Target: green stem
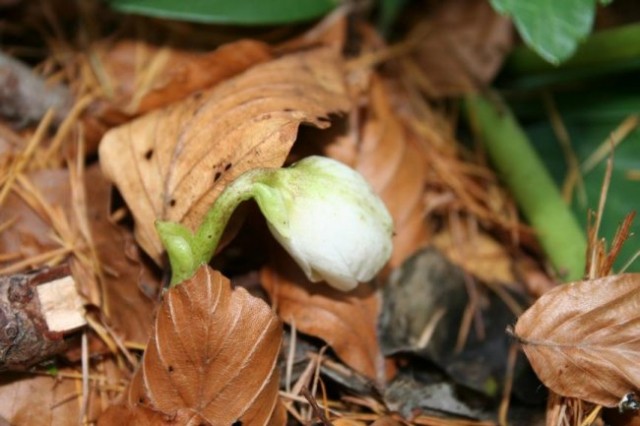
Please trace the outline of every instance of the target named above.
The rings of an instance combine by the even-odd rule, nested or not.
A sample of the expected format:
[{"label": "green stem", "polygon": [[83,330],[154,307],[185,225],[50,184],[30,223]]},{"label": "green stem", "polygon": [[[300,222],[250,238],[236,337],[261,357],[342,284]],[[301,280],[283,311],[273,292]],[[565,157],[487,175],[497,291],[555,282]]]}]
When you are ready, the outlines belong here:
[{"label": "green stem", "polygon": [[525,217],[534,228],[537,236],[550,261],[566,280],[577,280],[583,277],[586,260],[586,237],[570,209],[564,202],[558,189],[541,160],[506,105],[493,103],[486,97],[479,95],[471,95],[466,98],[466,105],[471,122],[476,125],[493,163],[503,179],[509,187]]},{"label": "green stem", "polygon": [[264,181],[273,174],[273,169],[256,169],[245,173],[229,184],[216,200],[205,216],[202,223],[195,234],[181,224],[172,222],[156,221],[156,228],[167,251],[172,271],[171,286],[174,286],[193,276],[200,266],[209,262],[215,253],[225,228],[237,206],[242,202],[254,197],[257,183]]}]

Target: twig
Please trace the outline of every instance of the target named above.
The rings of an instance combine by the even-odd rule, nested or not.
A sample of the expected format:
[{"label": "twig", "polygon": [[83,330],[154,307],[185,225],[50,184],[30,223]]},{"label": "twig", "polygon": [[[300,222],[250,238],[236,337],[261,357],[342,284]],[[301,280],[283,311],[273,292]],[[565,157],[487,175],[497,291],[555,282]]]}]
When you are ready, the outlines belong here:
[{"label": "twig", "polygon": [[589,247],[590,249],[588,275],[590,279],[594,279],[600,276],[600,265],[601,263],[598,255],[600,252],[597,248],[599,230],[605,208],[608,191],[610,186],[613,167],[613,163],[612,150],[611,155],[607,161],[607,165],[602,185],[599,203],[594,226],[590,231]]},{"label": "twig", "polygon": [[510,399],[514,378],[514,373],[519,346],[517,343],[512,343],[510,346],[507,359],[506,371],[504,381],[502,400],[500,402],[498,414],[499,424],[502,426],[508,426],[508,414]]},{"label": "twig", "polygon": [[68,264],[55,268],[45,269],[27,274],[18,274],[10,276],[0,277],[0,299],[5,311],[3,317],[0,321],[0,326],[4,331],[5,338],[0,342],[0,352],[3,356],[0,366],[0,370],[22,371],[67,349],[67,343],[65,336],[85,325],[83,302],[77,291],[75,281],[71,278]]},{"label": "twig", "polygon": [[295,354],[296,344],[296,332],[295,319],[292,318],[291,323],[291,330],[289,344],[289,348],[286,365],[285,374],[285,388],[287,392],[291,392],[291,383],[293,368]]},{"label": "twig", "polygon": [[563,152],[568,170],[562,188],[562,193],[566,203],[570,203],[572,196],[574,186],[577,186],[579,199],[580,203],[586,204],[586,193],[584,181],[580,168],[579,162],[575,152],[572,147],[571,139],[555,102],[552,96],[548,92],[544,92],[543,100],[549,115],[550,123]]},{"label": "twig", "polygon": [[632,115],[627,117],[595,151],[582,163],[581,167],[582,173],[588,173],[599,163],[605,158],[612,153],[615,148],[637,127],[640,122],[640,117],[637,115]]},{"label": "twig", "polygon": [[315,399],[311,394],[308,388],[305,387],[301,389],[301,393],[307,400],[311,406],[314,413],[317,418],[321,421],[324,426],[334,426],[325,416],[323,412],[318,405]]}]

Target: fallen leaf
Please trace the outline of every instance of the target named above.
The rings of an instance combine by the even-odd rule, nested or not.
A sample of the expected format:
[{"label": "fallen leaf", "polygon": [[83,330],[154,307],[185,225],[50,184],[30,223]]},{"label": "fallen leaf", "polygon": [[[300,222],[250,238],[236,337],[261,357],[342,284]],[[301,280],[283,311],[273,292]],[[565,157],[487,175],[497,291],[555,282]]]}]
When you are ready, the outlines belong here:
[{"label": "fallen leaf", "polygon": [[151,425],[160,413],[178,424],[204,422],[213,424],[230,425],[237,421],[243,424],[269,424],[282,416],[278,400],[278,372],[275,367],[282,337],[282,329],[276,316],[263,301],[252,296],[242,288],[232,289],[229,281],[220,274],[205,266],[200,268],[194,277],[167,292],[158,313],[153,334],[148,344],[140,367],[134,375],[125,394],[124,402],[107,411],[99,421],[103,424],[121,424],[118,420],[129,411],[128,417]]},{"label": "fallen leaf", "polygon": [[[0,233],[0,252],[8,256],[11,260],[3,265],[4,266],[19,259],[29,258],[59,247],[54,238],[52,230],[52,225],[45,211],[38,205],[30,205],[14,191],[9,194],[0,211],[0,223],[6,224],[13,223]],[[69,184],[68,172],[61,170],[45,170],[29,174],[28,179],[42,196],[47,203],[57,209],[66,208],[70,205]]]},{"label": "fallen leaf", "polygon": [[478,394],[470,392],[460,392],[455,382],[427,370],[414,367],[404,370],[395,377],[384,390],[383,397],[386,406],[391,411],[399,414],[405,418],[411,418],[412,413],[421,412],[430,412],[445,413],[449,416],[459,418],[482,419],[490,416],[489,408],[491,404],[489,399]]},{"label": "fallen leaf", "polygon": [[278,167],[282,165],[296,137],[299,124],[308,123],[323,128],[329,126],[328,113],[348,110],[350,103],[345,94],[341,61],[338,54],[329,49],[315,49],[262,64],[199,95],[191,97],[167,109],[156,111],[107,133],[101,142],[100,157],[105,174],[117,185],[134,216],[137,240],[146,252],[159,264],[163,248],[155,230],[154,223],[157,219],[179,222],[194,230],[213,202],[228,183],[245,171],[259,167]]},{"label": "fallen leaf", "polygon": [[[382,290],[383,304],[379,320],[380,344],[385,355],[412,354],[437,364],[454,382],[494,398],[504,378],[510,340],[503,330],[515,320],[515,316],[499,297],[482,286],[467,281],[463,270],[450,262],[434,248],[426,248],[415,253],[399,268],[393,271]],[[530,387],[529,379],[535,380],[535,374],[523,366],[517,368],[514,392],[521,396],[537,386]],[[507,293],[518,302],[517,293]],[[536,401],[536,397],[527,396],[527,400]],[[540,398],[542,393],[534,391]]]},{"label": "fallen leaf", "polygon": [[[4,373],[0,379],[0,424],[4,424],[3,420],[12,425],[47,426],[75,426],[82,422],[82,384],[77,371],[70,368],[61,368],[58,373],[59,377],[33,373]],[[102,375],[96,372],[94,377],[101,377],[100,384],[96,381],[90,381],[90,392],[88,398],[87,422],[93,422],[108,404],[108,394],[103,391],[103,387],[116,387],[120,378],[120,373],[112,360],[102,360],[95,363],[96,371],[102,372],[108,369],[109,375]]]},{"label": "fallen leaf", "polygon": [[457,233],[450,227],[435,235],[432,239],[433,245],[437,248],[453,263],[459,266],[469,273],[485,282],[493,283],[510,284],[516,281],[513,271],[513,261],[506,248],[481,229],[476,230],[464,229]]},{"label": "fallen leaf", "polygon": [[419,22],[409,35],[409,39],[416,43],[416,48],[403,65],[404,72],[411,74],[419,70],[421,78],[416,79],[422,82],[421,87],[428,95],[436,97],[455,96],[475,90],[489,83],[497,73],[513,44],[513,30],[510,20],[496,13],[488,2],[483,0],[450,0],[446,2],[428,2],[432,8],[427,16],[422,16]]},{"label": "fallen leaf", "polygon": [[378,344],[376,324],[379,307],[379,298],[376,291],[368,284],[361,284],[354,291],[346,293],[321,283],[310,283],[300,269],[279,246],[271,251],[273,258],[261,271],[261,282],[278,314],[286,323],[293,324],[299,332],[305,333],[322,339],[332,348],[340,359],[355,370],[380,383],[385,381],[385,363]]},{"label": "fallen leaf", "polygon": [[94,47],[94,66],[97,75],[101,76],[102,83],[108,86],[109,98],[93,106],[93,117],[100,117],[102,108],[114,108],[128,115],[136,115],[145,113],[153,109],[168,105],[189,95],[196,91],[208,88],[249,68],[254,65],[271,59],[270,47],[264,43],[252,40],[241,40],[223,45],[211,52],[193,52],[165,46],[161,47],[151,45],[143,41],[123,40],[114,45],[101,44]]},{"label": "fallen leaf", "polygon": [[384,416],[379,418],[370,425],[371,426],[401,426],[405,423],[397,420],[392,417],[388,416]]},{"label": "fallen leaf", "polygon": [[240,73],[254,65],[272,59],[270,46],[258,41],[242,40],[225,44],[213,51],[207,52],[186,51],[168,46],[155,46],[143,41],[124,40],[113,44],[101,41],[91,46],[92,55],[79,55],[77,66],[81,69],[91,69],[98,81],[89,83],[80,79],[79,89],[84,91],[89,84],[99,84],[99,92],[104,95],[92,103],[82,118],[88,152],[96,152],[100,138],[111,128],[126,122],[135,116],[169,105],[198,91],[210,88],[223,81]]},{"label": "fallen leaf", "polygon": [[380,78],[374,76],[371,81],[368,96],[368,109],[360,132],[350,132],[355,135],[361,133],[360,139],[346,138],[338,139],[339,143],[327,145],[326,151],[328,155],[350,165],[364,176],[385,203],[393,218],[395,231],[393,252],[389,264],[391,268],[395,268],[418,249],[426,244],[430,233],[424,221],[425,206],[423,198],[427,175],[428,165],[415,137],[406,127],[392,108],[389,98],[389,92]]},{"label": "fallen leaf", "polygon": [[59,383],[54,377],[24,374],[3,375],[0,381],[0,416],[10,424],[16,424],[40,426],[49,425],[68,425],[77,424],[80,417],[80,401],[81,395],[77,393],[77,383],[73,380],[65,380]]},{"label": "fallen leaf", "polygon": [[573,397],[609,407],[616,406],[623,396],[640,388],[640,367],[637,360],[640,349],[637,324],[640,319],[638,308],[640,301],[640,274],[622,274],[597,279],[565,284],[546,293],[520,317],[515,327],[515,332],[534,370],[542,382],[553,391],[563,396]]},{"label": "fallen leaf", "polygon": [[[102,298],[100,306],[116,331],[120,333],[124,339],[136,342],[146,342],[152,327],[156,296],[161,286],[160,279],[142,259],[142,254],[135,244],[131,231],[117,225],[112,222],[109,216],[112,186],[106,179],[97,165],[87,170],[85,180],[88,223],[102,271]],[[95,279],[94,271],[86,269],[88,279]]]}]

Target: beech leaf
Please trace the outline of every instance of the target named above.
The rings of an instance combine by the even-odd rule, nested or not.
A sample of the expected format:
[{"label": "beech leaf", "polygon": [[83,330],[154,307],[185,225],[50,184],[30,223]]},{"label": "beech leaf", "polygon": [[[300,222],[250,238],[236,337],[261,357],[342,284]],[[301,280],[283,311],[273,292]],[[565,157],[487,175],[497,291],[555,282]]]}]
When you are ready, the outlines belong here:
[{"label": "beech leaf", "polygon": [[225,81],[212,89],[184,100],[166,109],[156,111],[108,132],[100,144],[100,159],[104,172],[118,187],[133,214],[136,225],[136,238],[145,251],[158,263],[163,249],[154,226],[156,220],[179,222],[192,230],[196,229],[207,210],[228,183],[247,170],[260,167],[278,167],[283,164],[296,137],[300,123],[309,123],[321,128],[329,127],[328,114],[347,110],[350,104],[345,92],[341,59],[332,49],[317,49],[289,56],[256,66],[236,77]]},{"label": "beech leaf", "polygon": [[623,274],[562,285],[546,293],[518,319],[515,332],[535,372],[545,385],[562,396],[573,397],[610,407],[616,406],[625,395],[640,389],[640,366],[637,361],[640,354],[639,328],[640,320],[640,274]]},{"label": "beech leaf", "polygon": [[[505,56],[509,53],[513,44],[513,32],[510,20],[497,14],[486,0],[451,0],[444,2],[439,2],[436,7],[428,8],[428,13],[413,30],[410,36],[420,40],[411,56],[422,73],[422,77],[425,81],[421,88],[430,96],[435,97],[457,96],[472,91],[483,85],[488,85],[500,69]],[[408,74],[414,72],[405,63],[405,69]]]},{"label": "beech leaf", "polygon": [[180,423],[232,424],[237,421],[247,424],[267,424],[280,422],[281,416],[278,395],[279,377],[276,362],[282,338],[281,323],[265,302],[252,296],[243,287],[232,290],[229,279],[203,265],[194,277],[168,291],[158,313],[153,334],[145,352],[141,366],[135,374],[125,394],[125,401],[106,412],[100,422],[107,424],[125,416],[142,424],[152,424],[159,413]]},{"label": "beech leaf", "polygon": [[[70,426],[77,423],[81,413],[80,405],[75,398],[69,399],[69,395],[73,395],[79,384],[72,380],[60,380],[51,376],[8,373],[4,373],[0,381],[0,407],[0,424],[6,425],[61,426]],[[74,369],[69,371],[65,369],[63,373],[75,373]],[[99,399],[93,401],[99,404]]]},{"label": "beech leaf", "polygon": [[125,40],[113,45],[98,44],[95,49],[101,73],[111,86],[111,95],[104,105],[95,106],[99,115],[105,115],[111,108],[129,115],[145,113],[155,108],[162,107],[185,97],[196,91],[208,88],[257,64],[271,59],[271,53],[268,45],[259,41],[243,40],[225,44],[210,52],[196,52],[181,50],[167,46],[158,47],[142,41]]},{"label": "beech leaf", "polygon": [[329,344],[341,360],[357,371],[374,380],[383,382],[385,377],[384,360],[378,343],[376,326],[380,302],[377,292],[366,284],[361,284],[353,291],[346,293],[331,287],[310,282],[301,270],[280,247],[274,247],[271,262],[261,270],[261,282],[281,318],[287,323],[294,324],[298,331],[320,338]]}]

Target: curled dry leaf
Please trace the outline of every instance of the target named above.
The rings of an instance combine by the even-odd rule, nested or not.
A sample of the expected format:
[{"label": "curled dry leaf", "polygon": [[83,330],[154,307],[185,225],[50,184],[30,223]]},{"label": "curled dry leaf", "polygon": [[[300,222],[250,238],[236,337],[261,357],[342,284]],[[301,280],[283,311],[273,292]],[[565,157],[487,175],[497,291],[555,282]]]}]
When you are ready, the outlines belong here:
[{"label": "curled dry leaf", "polygon": [[93,115],[99,117],[110,109],[115,109],[128,115],[136,115],[145,113],[153,109],[168,105],[187,96],[196,91],[212,87],[217,83],[237,74],[254,65],[271,59],[270,47],[264,43],[252,40],[242,40],[226,44],[211,52],[191,52],[165,46],[161,47],[153,46],[143,41],[124,40],[114,45],[104,44],[95,46],[94,73],[99,76],[105,92],[111,94],[108,99],[93,107],[97,110]]},{"label": "curled dry leaf", "polygon": [[261,271],[261,281],[280,317],[289,324],[294,324],[298,331],[320,338],[329,344],[341,360],[351,367],[369,378],[383,382],[385,377],[385,363],[378,344],[376,324],[379,307],[379,296],[372,287],[362,284],[352,292],[346,293],[323,284],[312,283],[308,281],[301,269],[295,264],[281,248],[274,246],[272,260]]},{"label": "curled dry leaf", "polygon": [[640,342],[638,324],[640,320],[640,274],[622,274],[598,279],[576,282],[557,287],[544,295],[518,319],[515,332],[536,373],[545,385],[562,396],[573,397],[610,407],[616,406],[623,396],[630,392],[640,390],[640,368],[638,361]]},{"label": "curled dry leaf", "polygon": [[322,128],[329,126],[327,114],[347,110],[350,104],[345,94],[341,61],[338,54],[329,49],[318,49],[284,57],[255,67],[235,78],[227,80],[211,90],[185,100],[167,109],[157,111],[107,133],[101,142],[100,151],[101,164],[107,176],[115,182],[132,212],[136,223],[136,238],[145,251],[158,263],[163,249],[153,224],[157,219],[175,221],[195,229],[208,209],[227,183],[249,169],[260,167],[278,167],[282,165],[296,137],[299,125],[306,122]]},{"label": "curled dry leaf", "polygon": [[455,96],[475,90],[491,81],[499,70],[505,57],[513,46],[513,30],[509,19],[496,13],[486,0],[450,0],[446,2],[428,2],[435,10],[429,10],[427,17],[423,15],[409,37],[416,45],[416,49],[402,64],[402,69],[408,74],[421,75],[416,79],[421,81],[420,87],[430,96]]},{"label": "curled dry leaf", "polygon": [[432,240],[433,245],[437,248],[453,263],[485,282],[508,284],[516,281],[513,271],[513,261],[506,248],[484,231],[480,229],[472,230],[466,227],[455,233],[452,228],[446,229],[434,236]]},{"label": "curled dry leaf", "polygon": [[242,288],[232,290],[229,281],[217,272],[203,265],[195,276],[167,292],[157,316],[154,331],[139,369],[135,374],[125,394],[124,402],[107,411],[99,421],[103,424],[120,424],[121,416],[136,420],[140,424],[152,424],[161,418],[167,423],[192,424],[206,423],[228,425],[238,421],[248,425],[275,424],[283,418],[278,398],[278,373],[275,367],[282,338],[282,331],[279,320],[264,301],[252,296]]}]

